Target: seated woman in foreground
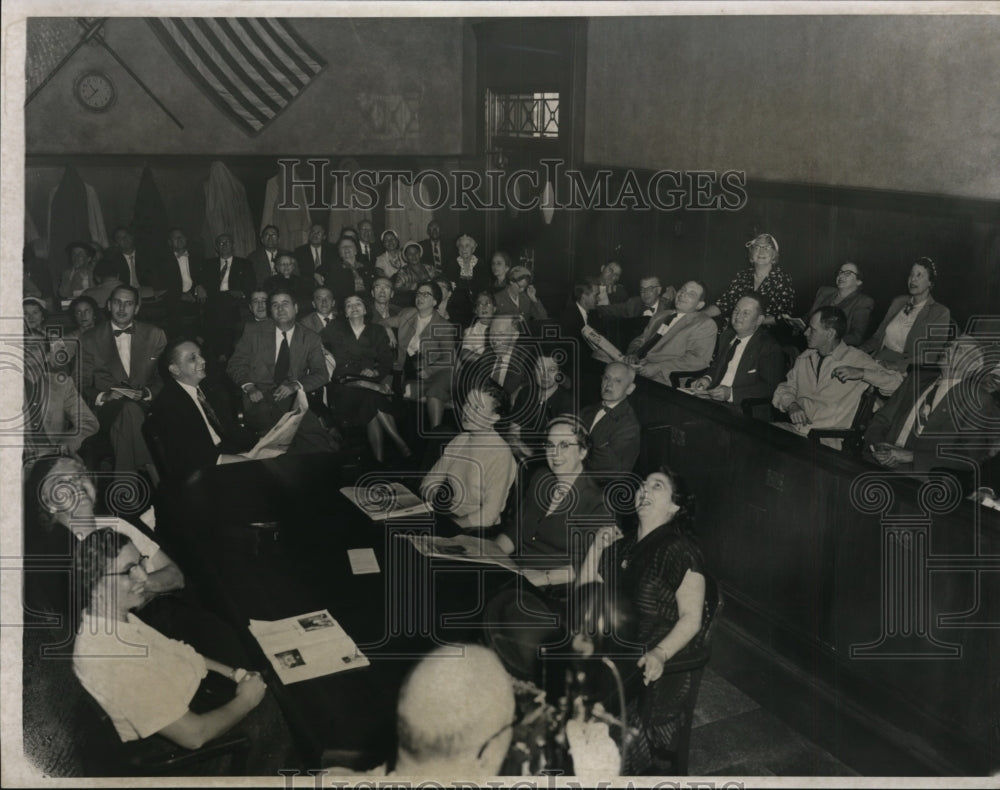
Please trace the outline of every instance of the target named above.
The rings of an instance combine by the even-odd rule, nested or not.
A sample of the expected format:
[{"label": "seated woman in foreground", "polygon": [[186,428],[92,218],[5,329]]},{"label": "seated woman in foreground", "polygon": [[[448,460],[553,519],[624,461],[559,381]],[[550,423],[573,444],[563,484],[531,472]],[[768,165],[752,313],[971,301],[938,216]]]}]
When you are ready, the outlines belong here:
[{"label": "seated woman in foreground", "polygon": [[[579,584],[595,581],[614,582],[614,589],[628,600],[637,618],[637,640],[646,649],[639,661],[645,686],[640,697],[629,701],[629,721],[639,721],[640,733],[626,749],[626,773],[643,772],[661,754],[671,751],[684,718],[683,702],[694,680],[693,671],[663,675],[665,665],[675,657],[683,659],[690,652],[702,646],[707,628],[704,559],[689,532],[693,503],[680,476],[665,466],[649,474],[634,496],[639,525],[637,532],[609,546],[608,536],[600,534],[589,554],[601,556],[597,562],[586,561]],[[587,576],[593,567],[599,568],[599,575]]]},{"label": "seated woman in foreground", "polygon": [[570,583],[578,575],[593,535],[603,528],[616,530],[613,517],[604,502],[604,493],[592,477],[584,471],[584,461],[590,449],[590,435],[578,418],[570,415],[562,415],[549,422],[545,446],[547,468],[537,471],[530,481],[526,494],[520,497],[520,507],[495,541],[503,553],[518,557],[528,569],[525,577],[536,586]]},{"label": "seated woman in foreground", "polygon": [[[75,581],[84,607],[74,647],[73,668],[82,685],[110,717],[122,741],[132,741],[158,734],[183,748],[196,749],[229,730],[256,708],[266,694],[266,685],[258,673],[233,668],[204,657],[187,644],[167,638],[143,622],[131,610],[145,602],[148,577],[146,559],[126,536],[111,529],[98,529],[83,540],[73,562]],[[195,713],[191,706],[209,670],[235,682],[232,699],[206,712]]]}]

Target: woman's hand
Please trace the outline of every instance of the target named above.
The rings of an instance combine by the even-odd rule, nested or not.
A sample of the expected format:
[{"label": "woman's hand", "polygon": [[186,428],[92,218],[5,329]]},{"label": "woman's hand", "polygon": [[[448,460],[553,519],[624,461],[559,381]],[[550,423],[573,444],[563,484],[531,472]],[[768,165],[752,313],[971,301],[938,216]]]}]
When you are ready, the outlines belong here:
[{"label": "woman's hand", "polygon": [[248,704],[250,709],[255,708],[262,700],[267,690],[267,687],[259,672],[249,672],[238,682],[235,692],[235,697],[240,698]]},{"label": "woman's hand", "polygon": [[374,378],[378,375],[377,371],[371,368],[364,368],[360,373],[360,375],[370,378]]},{"label": "woman's hand", "polygon": [[647,685],[659,679],[662,675],[665,661],[662,652],[659,647],[656,647],[638,660],[638,666],[644,669],[643,678],[644,685]]}]

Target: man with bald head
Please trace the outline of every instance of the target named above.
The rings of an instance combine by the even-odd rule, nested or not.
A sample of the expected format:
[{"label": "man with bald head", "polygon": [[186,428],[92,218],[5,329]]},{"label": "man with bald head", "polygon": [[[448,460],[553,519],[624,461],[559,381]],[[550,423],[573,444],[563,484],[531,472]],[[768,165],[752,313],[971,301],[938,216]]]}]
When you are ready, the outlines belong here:
[{"label": "man with bald head", "polygon": [[614,362],[606,365],[601,382],[601,400],[583,408],[580,415],[581,421],[590,433],[592,447],[585,461],[585,468],[609,480],[631,472],[639,456],[640,425],[633,409],[627,398],[635,390],[635,371],[626,364]]},{"label": "man with bald head", "polygon": [[602,317],[621,319],[625,318],[650,317],[661,311],[673,308],[676,295],[676,291],[673,286],[663,287],[659,277],[654,275],[640,279],[640,295],[632,296],[621,302],[598,306],[597,311]]},{"label": "man with bald head", "polygon": [[486,648],[478,645],[463,645],[463,655],[456,656],[454,647],[439,648],[429,654],[414,668],[401,687],[397,710],[398,749],[395,773],[404,776],[456,776],[469,777],[498,775],[508,750],[512,735],[510,725],[514,718],[515,703],[511,679],[495,654]]}]

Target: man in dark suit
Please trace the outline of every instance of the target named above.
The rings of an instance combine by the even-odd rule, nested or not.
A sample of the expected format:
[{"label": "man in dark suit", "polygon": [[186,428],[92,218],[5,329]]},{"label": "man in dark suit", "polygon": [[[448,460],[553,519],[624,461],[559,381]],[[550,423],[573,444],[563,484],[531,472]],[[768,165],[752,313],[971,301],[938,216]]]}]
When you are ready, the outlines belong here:
[{"label": "man in dark suit", "polygon": [[633,409],[627,398],[635,389],[635,372],[624,363],[609,363],[605,368],[601,384],[601,401],[584,407],[581,411],[580,420],[590,433],[592,447],[585,461],[585,468],[609,480],[632,472],[639,455],[640,425]]},{"label": "man in dark suit", "polygon": [[658,276],[651,276],[640,279],[640,295],[629,297],[623,301],[598,306],[597,311],[602,317],[621,319],[634,318],[642,316],[651,317],[661,310],[673,309],[676,291],[671,285],[664,289]]},{"label": "man in dark suit", "polygon": [[101,425],[101,435],[110,438],[116,471],[152,470],[152,459],[140,433],[150,402],[158,393],[162,385],[156,364],[166,344],[166,337],[160,328],[133,320],[140,306],[139,292],[131,286],[119,285],[112,293],[107,305],[111,320],[88,331],[81,337],[81,390],[88,405],[92,404]]},{"label": "man in dark suit", "polygon": [[316,223],[310,226],[308,237],[308,243],[297,247],[294,252],[299,275],[313,283],[315,274],[323,272],[327,262],[336,263],[339,259],[337,248],[327,240],[327,230],[320,224]]},{"label": "man in dark suit", "polygon": [[188,250],[187,237],[180,228],[171,228],[167,238],[169,250],[164,254],[159,266],[157,277],[159,287],[165,291],[163,296],[168,330],[171,336],[176,336],[183,326],[191,331],[198,321],[199,315],[198,305],[206,300],[206,291],[197,281],[197,265]]},{"label": "man in dark suit", "polygon": [[[873,417],[864,437],[866,457],[885,467],[923,472],[936,467],[950,467],[969,472],[969,462],[980,462],[987,458],[991,450],[983,434],[1000,421],[1000,408],[992,394],[989,378],[977,375],[983,364],[984,353],[979,341],[964,334],[949,344],[941,361],[939,374],[921,376],[919,369],[910,374],[885,405]],[[938,457],[938,448],[948,449],[947,457]]]},{"label": "man in dark suit", "polygon": [[[269,297],[271,320],[247,324],[227,365],[227,374],[243,392],[243,408],[247,426],[262,436],[294,405],[296,391],[311,392],[326,384],[329,380],[320,337],[315,332],[296,322],[298,307],[293,294],[279,290]],[[308,411],[300,424],[299,433],[321,427],[315,415]]]},{"label": "man in dark suit", "polygon": [[622,267],[617,261],[610,261],[601,267],[598,283],[598,304],[603,305],[616,304],[627,301],[628,294],[624,286],[619,283],[622,276]]},{"label": "man in dark suit", "polygon": [[574,384],[579,392],[591,392],[597,387],[602,375],[602,363],[593,357],[591,346],[581,333],[586,326],[602,335],[605,334],[604,322],[595,308],[598,290],[597,281],[589,277],[586,281],[575,284],[573,291],[573,303],[564,310],[560,317],[560,326],[563,337],[571,338],[576,345],[579,362],[579,367]]},{"label": "man in dark suit", "polygon": [[261,287],[267,279],[276,273],[276,265],[279,254],[284,252],[291,253],[279,248],[279,229],[273,225],[266,225],[261,232],[260,239],[262,246],[254,250],[248,257],[251,264],[256,285]]},{"label": "man in dark suit", "polygon": [[374,229],[372,222],[366,219],[362,219],[357,226],[358,235],[357,242],[357,250],[358,248],[357,260],[360,267],[365,270],[372,270],[376,259],[382,250],[376,247]]},{"label": "man in dark suit", "polygon": [[173,480],[182,481],[199,469],[217,464],[220,455],[245,452],[253,447],[256,437],[236,423],[228,400],[222,390],[208,387],[204,384],[206,363],[196,342],[179,339],[168,346],[161,357],[160,365],[164,386],[153,402],[149,419],[154,421],[159,442],[164,458],[164,474]]},{"label": "man in dark suit", "polygon": [[444,248],[444,244],[441,238],[441,230],[440,225],[437,220],[433,220],[427,224],[427,238],[421,241],[420,244],[422,251],[422,261],[437,268],[439,271],[443,269],[446,258],[446,254]]},{"label": "man in dark suit", "polygon": [[113,236],[114,246],[108,249],[104,257],[111,263],[118,278],[121,282],[137,288],[141,286],[152,287],[161,287],[155,275],[155,266],[148,255],[139,255],[135,248],[134,238],[129,228],[120,225],[114,232]]},{"label": "man in dark suit", "polygon": [[197,284],[205,294],[205,328],[206,350],[211,360],[228,359],[242,328],[243,316],[243,302],[254,288],[255,284],[252,267],[248,259],[233,255],[233,238],[227,232],[215,237],[216,256],[205,260],[196,271]]},{"label": "man in dark suit", "polygon": [[779,345],[762,325],[767,311],[762,296],[752,293],[741,298],[734,308],[731,318],[731,326],[721,335],[710,373],[692,382],[692,389],[716,401],[728,403],[737,409],[745,398],[772,398],[775,389],[785,376],[784,355]]}]

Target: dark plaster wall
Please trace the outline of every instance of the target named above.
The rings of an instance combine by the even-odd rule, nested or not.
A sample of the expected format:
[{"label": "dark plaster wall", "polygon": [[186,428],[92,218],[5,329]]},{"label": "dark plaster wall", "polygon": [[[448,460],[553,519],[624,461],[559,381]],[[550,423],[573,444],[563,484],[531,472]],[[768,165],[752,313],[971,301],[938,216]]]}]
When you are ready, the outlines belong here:
[{"label": "dark plaster wall", "polygon": [[751,179],[884,189],[997,199],[1000,187],[1000,16],[780,17],[726,17],[592,18],[589,23],[587,60],[585,158],[588,163],[650,168],[744,170]]},{"label": "dark plaster wall", "polygon": [[[255,137],[249,137],[224,116],[178,66],[143,19],[113,17],[106,25],[106,40],[186,127],[182,131],[165,115],[103,48],[86,44],[26,109],[26,154],[275,154],[459,154],[463,149],[463,74],[465,23],[460,19],[437,18],[429,19],[291,19],[296,31],[328,62],[328,66],[274,122]],[[379,128],[368,119],[362,107],[365,95],[402,95],[416,97],[418,110],[417,132],[401,135]],[[101,114],[85,111],[73,97],[74,80],[82,73],[93,68],[109,74],[119,93],[112,110]],[[30,19],[28,44],[41,38],[45,26],[58,26],[70,42],[76,35],[74,20]]]}]

